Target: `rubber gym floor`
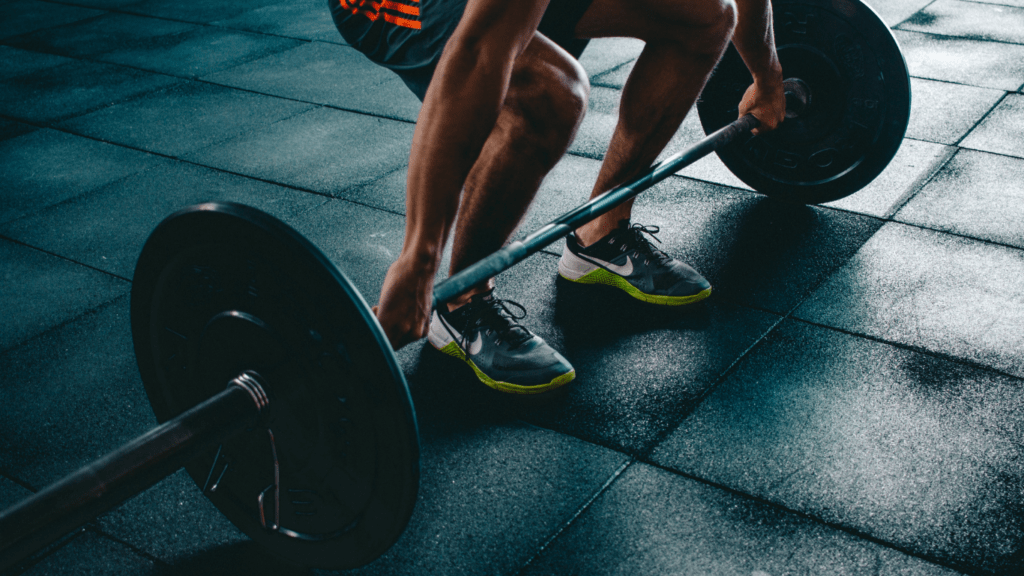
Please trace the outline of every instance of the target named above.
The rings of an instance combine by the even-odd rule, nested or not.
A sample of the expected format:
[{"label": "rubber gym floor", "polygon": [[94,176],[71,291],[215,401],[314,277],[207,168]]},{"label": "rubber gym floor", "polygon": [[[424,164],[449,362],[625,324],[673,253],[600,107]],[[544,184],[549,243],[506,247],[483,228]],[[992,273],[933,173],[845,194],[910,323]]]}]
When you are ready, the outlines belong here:
[{"label": "rubber gym floor", "polygon": [[[679,311],[650,307],[600,287],[577,287],[555,278],[559,242],[501,276],[498,294],[527,306],[526,325],[562,351],[577,367],[578,378],[562,392],[543,399],[509,398],[480,386],[467,368],[418,342],[398,352],[420,419],[422,476],[419,499],[408,528],[388,554],[352,574],[712,574],[754,576],[793,574],[1022,574],[1024,566],[1024,4],[1019,0],[877,0],[873,6],[893,29],[912,75],[913,113],[902,147],[886,170],[863,191],[834,203],[812,207],[781,204],[754,193],[709,157],[639,197],[634,220],[661,227],[660,248],[700,269],[716,287],[709,301]],[[155,425],[135,364],[127,310],[134,263],[149,232],[170,212],[204,200],[242,201],[279,217],[315,243],[373,301],[403,238],[405,169],[419,103],[392,72],[375,67],[341,40],[322,1],[8,0],[0,2],[0,504],[7,507]],[[14,574],[306,574],[270,558],[221,516],[182,470],[46,549]],[[586,199],[613,127],[620,90],[643,45],[629,39],[594,40],[581,58],[592,82],[590,110],[573,147],[545,182],[523,228],[528,232]],[[674,152],[702,134],[694,113],[669,147]]]}]

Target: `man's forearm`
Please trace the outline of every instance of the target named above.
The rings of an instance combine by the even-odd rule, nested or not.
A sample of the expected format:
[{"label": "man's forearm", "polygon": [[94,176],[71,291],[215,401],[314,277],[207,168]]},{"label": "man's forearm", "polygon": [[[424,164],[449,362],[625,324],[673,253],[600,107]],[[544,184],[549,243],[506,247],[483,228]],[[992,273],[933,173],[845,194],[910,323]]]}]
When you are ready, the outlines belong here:
[{"label": "man's forearm", "polygon": [[428,91],[414,134],[407,185],[407,227],[403,252],[436,260],[430,264],[436,269],[441,252],[457,211],[460,193],[464,182],[494,125],[504,97],[504,70],[500,67],[480,71],[471,56],[456,50],[446,52],[435,74],[435,82]]},{"label": "man's forearm", "polygon": [[433,270],[439,265],[440,255],[457,211],[461,189],[495,124],[504,101],[515,60],[531,40],[547,4],[547,0],[530,0],[513,5],[503,0],[472,0],[468,4],[462,20],[445,49],[424,102],[414,135],[407,187],[407,223],[404,253],[424,261],[432,259]]},{"label": "man's forearm", "polygon": [[769,0],[736,0],[738,15],[737,24],[733,38],[733,43],[753,76],[755,83],[759,84],[767,81],[780,80],[782,73],[775,47],[771,5]]}]

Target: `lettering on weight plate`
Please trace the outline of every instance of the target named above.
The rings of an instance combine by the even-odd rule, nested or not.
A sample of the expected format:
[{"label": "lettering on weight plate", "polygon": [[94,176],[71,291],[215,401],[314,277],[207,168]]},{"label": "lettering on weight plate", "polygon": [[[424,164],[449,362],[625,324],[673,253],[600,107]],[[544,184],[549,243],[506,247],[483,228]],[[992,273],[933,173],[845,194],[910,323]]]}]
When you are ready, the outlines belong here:
[{"label": "lettering on weight plate", "polygon": [[798,154],[780,149],[775,151],[773,164],[780,167],[790,169],[796,169],[802,162],[802,157]]},{"label": "lettering on weight plate", "polygon": [[190,277],[188,285],[193,296],[198,299],[207,298],[223,291],[218,269],[212,266],[206,266],[195,264],[189,270]]},{"label": "lettering on weight plate", "polygon": [[256,300],[259,296],[260,292],[258,283],[259,271],[259,264],[253,260],[247,260],[246,267],[248,273],[248,277],[245,288],[245,292],[251,299]]},{"label": "lettering on weight plate", "polygon": [[813,165],[819,168],[827,168],[834,163],[838,151],[833,148],[826,148],[816,152],[809,157],[809,162]]},{"label": "lettering on weight plate", "polygon": [[834,46],[834,50],[838,60],[845,68],[850,78],[857,79],[861,79],[865,76],[865,72],[863,52],[861,45],[848,36],[841,35],[836,38]]},{"label": "lettering on weight plate", "polygon": [[755,137],[748,141],[743,148],[743,154],[755,164],[766,162],[772,151],[772,149],[764,139]]},{"label": "lettering on weight plate", "polygon": [[783,28],[787,31],[793,34],[804,35],[808,34],[814,27],[815,14],[806,12],[801,13],[790,11],[785,11],[782,16],[783,24]]},{"label": "lettering on weight plate", "polygon": [[188,338],[179,332],[165,325],[163,331],[164,337],[160,347],[164,353],[163,355],[161,367],[165,373],[183,375],[186,371],[187,348]]},{"label": "lettering on weight plate", "polygon": [[298,516],[313,516],[317,514],[317,508],[314,499],[317,493],[313,490],[288,488],[287,492],[292,506],[292,514]]}]

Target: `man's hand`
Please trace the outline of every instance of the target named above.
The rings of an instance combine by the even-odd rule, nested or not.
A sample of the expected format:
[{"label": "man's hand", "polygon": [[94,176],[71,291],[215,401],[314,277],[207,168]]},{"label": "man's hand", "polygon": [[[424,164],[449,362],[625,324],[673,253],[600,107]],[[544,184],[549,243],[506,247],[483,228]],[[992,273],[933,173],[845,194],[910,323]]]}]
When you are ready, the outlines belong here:
[{"label": "man's hand", "polygon": [[783,121],[786,111],[786,101],[783,86],[781,70],[777,75],[773,74],[770,79],[752,84],[746,91],[739,105],[739,116],[741,117],[749,113],[754,115],[760,121],[760,126],[750,131],[755,135],[773,130]]},{"label": "man's hand", "polygon": [[395,351],[426,336],[432,309],[432,293],[434,272],[427,267],[415,264],[412,258],[402,255],[389,268],[383,285],[379,303],[372,309]]}]

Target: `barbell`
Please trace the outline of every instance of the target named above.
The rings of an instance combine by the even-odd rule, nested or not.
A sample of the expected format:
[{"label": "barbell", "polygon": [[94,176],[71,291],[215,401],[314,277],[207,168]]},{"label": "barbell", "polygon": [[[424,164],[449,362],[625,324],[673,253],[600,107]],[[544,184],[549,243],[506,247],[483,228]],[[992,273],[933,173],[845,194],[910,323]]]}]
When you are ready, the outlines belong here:
[{"label": "barbell", "polygon": [[[332,569],[354,568],[370,562],[390,548],[406,527],[416,501],[419,479],[418,429],[408,387],[388,341],[366,302],[348,279],[318,249],[287,225],[257,210],[237,204],[207,203],[177,211],[157,226],[144,245],[135,269],[131,294],[131,331],[140,374],[159,426],[0,514],[0,571],[8,569],[56,539],[184,467],[204,493],[238,528],[278,557],[297,564]],[[730,47],[709,80],[697,107],[707,138],[657,164],[638,178],[584,204],[434,286],[434,306],[447,302],[713,151],[740,178],[759,192],[787,201],[816,204],[849,195],[877,177],[896,153],[909,120],[910,88],[905,62],[891,33],[873,11],[856,0],[774,0],[776,46],[786,75],[787,119],[776,131],[756,137],[749,133],[759,122],[750,115],[735,120],[740,97],[751,80],[738,54]]]}]

